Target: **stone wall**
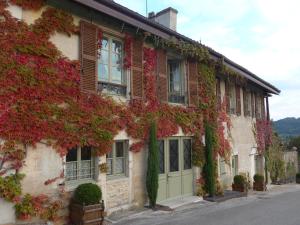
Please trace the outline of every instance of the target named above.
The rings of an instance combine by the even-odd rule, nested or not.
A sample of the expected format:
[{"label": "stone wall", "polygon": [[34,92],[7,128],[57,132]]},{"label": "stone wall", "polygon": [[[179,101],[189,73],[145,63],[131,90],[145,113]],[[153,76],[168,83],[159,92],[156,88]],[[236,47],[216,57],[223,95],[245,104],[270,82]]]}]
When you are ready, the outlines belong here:
[{"label": "stone wall", "polygon": [[116,179],[108,180],[107,179],[106,188],[106,197],[107,199],[106,204],[106,208],[110,209],[113,208],[119,207],[123,205],[127,205],[130,203],[129,200],[129,191],[130,193],[129,186],[129,178],[127,177],[123,178]]}]

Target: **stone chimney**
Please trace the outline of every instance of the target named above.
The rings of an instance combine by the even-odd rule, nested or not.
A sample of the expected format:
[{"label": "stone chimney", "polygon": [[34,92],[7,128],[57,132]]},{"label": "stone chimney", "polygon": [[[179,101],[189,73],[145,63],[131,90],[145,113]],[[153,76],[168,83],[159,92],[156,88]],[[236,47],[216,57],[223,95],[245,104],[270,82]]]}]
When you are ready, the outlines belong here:
[{"label": "stone chimney", "polygon": [[171,29],[175,31],[177,30],[177,17],[178,11],[175,9],[171,7],[169,7],[155,14],[154,12],[150,12],[148,15],[148,18],[157,22],[162,25]]}]

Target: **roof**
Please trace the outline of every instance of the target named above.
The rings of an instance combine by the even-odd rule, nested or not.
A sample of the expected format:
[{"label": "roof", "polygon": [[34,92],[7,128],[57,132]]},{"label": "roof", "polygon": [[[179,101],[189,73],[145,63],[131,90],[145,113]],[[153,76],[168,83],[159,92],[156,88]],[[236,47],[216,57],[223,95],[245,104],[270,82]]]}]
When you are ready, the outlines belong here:
[{"label": "roof", "polygon": [[[131,25],[141,29],[147,31],[160,37],[166,39],[170,39],[172,36],[187,42],[199,45],[199,43],[192,39],[181,34],[150,19],[113,1],[114,0],[72,0],[81,4],[98,11],[113,17]],[[220,53],[206,46],[210,54],[218,59],[223,59],[225,64],[226,65],[254,83],[258,85],[264,89],[269,93],[274,94],[279,94],[280,90],[271,84],[256,75],[240,65],[234,62]]]}]

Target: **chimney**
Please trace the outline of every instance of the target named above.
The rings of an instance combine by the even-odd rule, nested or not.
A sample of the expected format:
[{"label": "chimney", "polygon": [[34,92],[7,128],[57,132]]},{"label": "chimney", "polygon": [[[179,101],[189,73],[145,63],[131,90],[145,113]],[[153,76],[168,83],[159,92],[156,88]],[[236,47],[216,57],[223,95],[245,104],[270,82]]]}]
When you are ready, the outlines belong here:
[{"label": "chimney", "polygon": [[154,12],[149,13],[148,18],[155,21],[160,24],[171,29],[175,31],[177,30],[177,17],[178,11],[175,9],[171,7],[169,7],[155,14]]}]

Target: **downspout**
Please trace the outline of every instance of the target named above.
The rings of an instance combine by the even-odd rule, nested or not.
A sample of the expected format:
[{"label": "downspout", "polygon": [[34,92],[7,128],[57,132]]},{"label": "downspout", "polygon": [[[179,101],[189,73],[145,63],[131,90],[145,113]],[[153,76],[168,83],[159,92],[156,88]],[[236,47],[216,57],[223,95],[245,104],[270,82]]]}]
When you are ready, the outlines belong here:
[{"label": "downspout", "polygon": [[[269,104],[269,100],[267,95],[266,97],[266,115],[267,113],[266,117],[268,118],[266,118],[268,123],[270,123],[270,119]],[[268,176],[267,158],[265,157],[265,178],[266,180],[265,181],[267,185],[269,181]],[[265,154],[266,155],[267,152],[269,147],[269,141],[266,145]],[[267,135],[271,135],[273,134],[269,134]],[[270,138],[269,136],[268,139]]]}]

